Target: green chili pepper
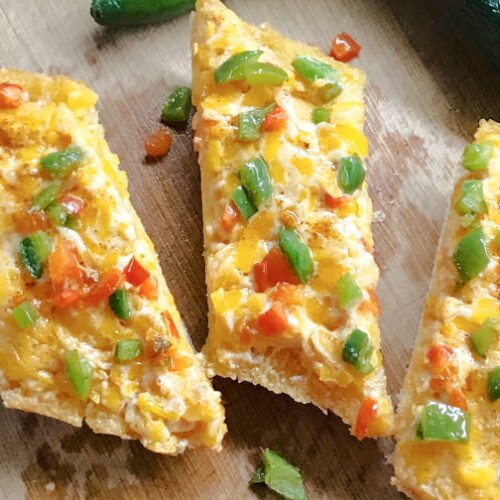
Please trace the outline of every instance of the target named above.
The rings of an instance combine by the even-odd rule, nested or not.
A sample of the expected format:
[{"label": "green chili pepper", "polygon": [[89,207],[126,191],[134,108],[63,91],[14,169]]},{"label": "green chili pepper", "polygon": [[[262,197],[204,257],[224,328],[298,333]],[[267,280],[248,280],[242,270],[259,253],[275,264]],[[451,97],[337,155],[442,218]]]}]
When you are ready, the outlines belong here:
[{"label": "green chili pepper", "polygon": [[258,207],[264,202],[270,198],[272,193],[272,188],[271,181],[269,176],[267,164],[261,156],[256,156],[246,162],[240,173],[240,177],[242,184],[245,188],[250,196],[255,206]]},{"label": "green chili pepper", "polygon": [[42,165],[54,178],[61,179],[68,176],[73,170],[77,168],[84,158],[85,154],[81,147],[73,146],[70,148],[49,154],[40,160]]},{"label": "green chili pepper", "polygon": [[42,277],[45,264],[50,253],[52,252],[53,240],[51,236],[45,232],[41,231],[36,231],[29,236],[23,239],[20,243],[19,250],[21,261],[30,275],[34,278],[38,279]]},{"label": "green chili pepper", "polygon": [[490,141],[486,141],[481,143],[472,143],[466,146],[463,155],[463,167],[470,171],[476,171],[486,169],[488,165],[493,149],[493,143]]},{"label": "green chili pepper", "polygon": [[361,289],[356,281],[350,273],[345,273],[338,281],[336,286],[339,304],[342,309],[347,309],[353,306],[363,299],[363,294]]},{"label": "green chili pepper", "polygon": [[191,10],[194,10],[195,4],[195,0],[92,0],[90,13],[94,20],[99,24],[107,26],[121,26],[138,25],[156,23],[170,20]]},{"label": "green chili pepper", "polygon": [[109,298],[109,304],[112,310],[117,317],[124,320],[130,319],[132,312],[128,298],[127,290],[121,289],[117,289]]},{"label": "green chili pepper", "polygon": [[454,406],[434,401],[430,401],[424,407],[417,425],[417,437],[426,441],[450,441],[460,443],[466,443],[469,441],[470,425],[470,413]]},{"label": "green chili pepper", "polygon": [[374,368],[370,360],[373,350],[368,334],[360,329],[354,329],[347,338],[344,345],[342,355],[343,361],[352,365],[357,372],[363,375],[367,374],[374,370]]},{"label": "green chili pepper", "polygon": [[356,156],[345,156],[340,158],[338,168],[338,181],[339,185],[343,191],[348,194],[352,194],[356,190],[361,187],[365,177],[365,170],[359,156],[355,155]]},{"label": "green chili pepper", "polygon": [[289,463],[278,454],[270,449],[264,449],[262,453],[263,464],[258,468],[250,483],[264,483],[271,489],[288,500],[307,500],[308,498],[304,488],[300,471]]},{"label": "green chili pepper", "polygon": [[479,180],[466,180],[463,184],[461,190],[460,197],[455,206],[456,210],[460,215],[471,214],[485,214],[489,212],[483,196],[483,181]]},{"label": "green chili pepper", "polygon": [[265,84],[274,85],[279,85],[288,79],[288,74],[282,69],[272,64],[268,63],[255,61],[256,62],[248,62],[243,65],[244,80],[251,85],[261,85]]},{"label": "green chili pepper", "polygon": [[460,240],[453,255],[452,259],[458,271],[462,283],[465,283],[482,272],[488,264],[490,260],[487,252],[484,233],[480,227],[472,231]]},{"label": "green chili pepper", "polygon": [[295,273],[302,283],[307,283],[314,271],[314,263],[308,246],[301,241],[294,230],[283,227],[281,227],[278,231],[279,246],[287,257]]},{"label": "green chili pepper", "polygon": [[48,186],[39,193],[35,198],[31,206],[27,212],[31,212],[37,210],[42,210],[49,206],[52,202],[56,200],[61,188],[61,184],[58,180]]},{"label": "green chili pepper", "polygon": [[489,400],[493,402],[498,400],[500,397],[500,366],[497,366],[489,373],[487,385],[487,393]]},{"label": "green chili pepper", "polygon": [[220,66],[216,70],[214,74],[215,81],[219,84],[233,81],[244,80],[244,64],[257,61],[264,51],[260,50],[254,50],[252,51],[245,51],[233,55]]},{"label": "green chili pepper", "polygon": [[20,327],[24,329],[34,325],[39,316],[38,310],[37,309],[33,302],[27,301],[20,304],[15,308],[13,309],[12,314],[14,318]]},{"label": "green chili pepper", "polygon": [[82,356],[76,350],[72,350],[66,353],[65,361],[66,371],[69,378],[72,383],[75,390],[82,400],[86,400],[91,390],[93,375],[93,370],[92,366],[86,358]]},{"label": "green chili pepper", "polygon": [[483,322],[481,326],[470,335],[471,344],[475,351],[482,357],[486,357],[488,351],[492,344],[495,340],[497,336],[498,322],[499,321],[492,318],[488,318]]},{"label": "green chili pepper", "polygon": [[45,211],[50,219],[54,225],[59,226],[66,226],[69,215],[68,211],[61,204],[54,201],[46,207]]},{"label": "green chili pepper", "polygon": [[187,87],[176,87],[167,98],[162,109],[162,120],[166,122],[182,122],[187,121],[191,107],[191,89]]},{"label": "green chili pepper", "polygon": [[258,211],[245,188],[242,186],[238,186],[233,192],[231,198],[234,203],[243,217],[247,220],[251,217]]},{"label": "green chili pepper", "polygon": [[248,111],[240,113],[238,117],[238,136],[240,140],[247,141],[255,140],[260,138],[262,125],[267,114],[275,108],[276,104],[274,103],[266,107],[252,109]]},{"label": "green chili pepper", "polygon": [[316,108],[313,110],[312,119],[313,123],[318,124],[324,122],[329,122],[330,120],[331,112],[329,109],[325,108]]},{"label": "green chili pepper", "polygon": [[117,341],[115,349],[115,359],[119,362],[134,359],[141,355],[142,349],[142,341],[135,339],[124,339]]}]

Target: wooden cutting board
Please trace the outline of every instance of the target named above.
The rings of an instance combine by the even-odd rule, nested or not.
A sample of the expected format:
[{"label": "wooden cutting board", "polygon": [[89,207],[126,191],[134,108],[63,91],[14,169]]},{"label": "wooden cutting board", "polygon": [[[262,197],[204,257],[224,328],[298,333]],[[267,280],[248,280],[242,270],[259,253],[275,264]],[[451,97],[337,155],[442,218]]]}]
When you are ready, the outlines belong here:
[{"label": "wooden cutting board", "polygon": [[[369,181],[374,203],[376,255],[382,274],[379,290],[382,307],[383,346],[390,390],[396,400],[414,339],[453,179],[458,176],[460,155],[481,117],[500,119],[500,77],[451,14],[464,0],[405,2],[397,0],[232,0],[227,3],[246,19],[255,23],[268,21],[285,34],[328,50],[332,35],[347,30],[364,48],[355,63],[368,73],[366,132],[371,144]],[[276,497],[262,489],[249,489],[247,484],[257,464],[260,446],[280,451],[302,469],[310,499],[393,499],[402,497],[390,485],[391,469],[385,458],[392,445],[390,440],[357,442],[337,417],[247,384],[217,379],[214,385],[223,392],[229,430],[222,453],[195,450],[177,458],[154,455],[137,444],[75,428],[52,420],[0,407],[0,499],[37,498],[66,498],[226,500]],[[0,6],[0,65],[53,74],[64,73],[87,82],[99,93],[101,117],[112,149],[118,153],[129,177],[133,201],[159,251],[164,271],[197,348],[202,346],[207,330],[202,250],[202,230],[198,167],[191,143],[191,129],[176,132],[172,150],[166,158],[152,163],[145,162],[142,144],[146,136],[157,127],[163,100],[174,86],[189,84],[190,76],[188,16],[159,26],[109,31],[94,24],[88,13],[90,0],[2,0]]]}]

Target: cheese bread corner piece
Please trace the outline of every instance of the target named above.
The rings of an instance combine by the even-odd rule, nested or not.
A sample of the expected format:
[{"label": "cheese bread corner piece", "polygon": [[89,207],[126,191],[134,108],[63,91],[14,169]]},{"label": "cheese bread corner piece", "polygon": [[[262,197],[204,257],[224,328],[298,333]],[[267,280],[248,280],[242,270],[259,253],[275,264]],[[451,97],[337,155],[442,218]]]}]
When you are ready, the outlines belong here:
[{"label": "cheese bread corner piece", "polygon": [[393,409],[387,393],[380,346],[377,298],[375,294],[379,273],[372,254],[373,246],[371,229],[372,207],[366,188],[363,160],[369,148],[362,130],[364,117],[363,88],[365,77],[360,70],[327,57],[318,50],[285,38],[266,26],[258,28],[244,22],[217,0],[199,0],[194,18],[192,46],[194,103],[197,108],[194,143],[201,167],[207,281],[209,300],[209,334],[204,353],[216,374],[261,385],[277,393],[285,393],[301,403],[312,403],[325,411],[330,410],[341,416],[358,438],[382,436],[391,432]]},{"label": "cheese bread corner piece", "polygon": [[500,297],[499,281],[500,261],[500,124],[490,121],[482,121],[472,144],[468,145],[463,156],[463,165],[469,172],[458,181],[452,197],[450,211],[443,230],[431,286],[424,309],[422,322],[403,390],[397,421],[397,445],[393,459],[396,486],[415,499],[500,499],[500,478],[498,466],[500,462]]},{"label": "cheese bread corner piece", "polygon": [[95,110],[96,94],[81,83],[62,77],[57,77],[0,69],[0,393],[5,406],[46,415],[80,427],[84,419],[94,431],[138,440],[155,452],[176,454],[191,446],[205,446],[219,450],[225,429],[224,416],[219,393],[214,391],[193,348],[163,277],[155,250],[130,202],[126,174],[118,168],[118,159],[108,148]]}]

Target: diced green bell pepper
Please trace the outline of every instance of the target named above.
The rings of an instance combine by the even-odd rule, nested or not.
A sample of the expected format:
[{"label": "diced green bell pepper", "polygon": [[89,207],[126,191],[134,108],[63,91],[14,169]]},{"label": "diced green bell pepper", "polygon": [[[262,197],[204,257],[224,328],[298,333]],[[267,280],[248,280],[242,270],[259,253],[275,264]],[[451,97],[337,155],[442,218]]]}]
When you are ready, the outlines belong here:
[{"label": "diced green bell pepper", "polygon": [[50,220],[52,221],[54,225],[59,226],[66,226],[68,221],[69,213],[63,205],[54,201],[47,206],[45,210]]},{"label": "diced green bell pepper", "polygon": [[109,304],[112,310],[117,317],[124,320],[130,319],[132,312],[128,297],[126,290],[122,289],[117,289],[109,298]]},{"label": "diced green bell pepper", "polygon": [[162,120],[166,122],[183,122],[187,121],[191,107],[191,89],[187,87],[176,87],[167,98],[162,109]]},{"label": "diced green bell pepper", "polygon": [[302,283],[306,283],[314,272],[314,264],[310,250],[307,245],[300,240],[294,230],[283,227],[280,227],[278,234],[280,248],[287,257],[295,273]]},{"label": "diced green bell pepper", "polygon": [[338,184],[344,193],[351,194],[359,188],[360,188],[365,178],[365,170],[360,157],[356,155],[354,156],[345,156],[340,158],[338,168]]},{"label": "diced green bell pepper", "polygon": [[272,193],[272,188],[271,181],[269,176],[267,164],[261,156],[256,156],[246,162],[240,173],[240,177],[242,184],[249,194],[254,204],[257,208],[264,202],[270,198]]},{"label": "diced green bell pepper", "polygon": [[264,51],[260,50],[254,50],[252,51],[246,51],[235,54],[228,59],[220,66],[216,70],[214,74],[215,81],[219,84],[233,81],[244,80],[244,67],[245,63],[253,62],[257,61]]},{"label": "diced green bell pepper", "polygon": [[137,339],[123,339],[117,341],[115,349],[115,359],[119,362],[134,359],[141,355],[142,349],[142,341]]},{"label": "diced green bell pepper", "polygon": [[31,206],[28,211],[31,212],[37,210],[43,210],[53,202],[56,200],[61,188],[61,183],[58,181],[56,181],[51,184],[45,188],[35,197],[33,202]]},{"label": "diced green bell pepper", "polygon": [[471,214],[485,214],[489,212],[483,195],[483,181],[479,180],[466,180],[462,185],[460,196],[455,206],[456,210],[460,215]]},{"label": "diced green bell pepper", "polygon": [[483,271],[490,261],[486,246],[484,233],[480,227],[472,231],[460,240],[453,255],[452,259],[458,271],[462,283],[465,283],[479,274]]},{"label": "diced green bell pepper", "polygon": [[487,384],[487,391],[488,399],[493,402],[498,400],[500,397],[500,366],[496,366],[489,374]]},{"label": "diced green bell pepper", "polygon": [[339,279],[336,286],[339,304],[342,309],[347,309],[357,304],[363,298],[363,294],[361,289],[356,281],[351,274],[347,272]]},{"label": "diced green bell pepper", "polygon": [[463,155],[463,167],[470,171],[474,171],[483,170],[487,168],[493,149],[493,143],[490,141],[486,141],[481,143],[472,143],[466,146]]},{"label": "diced green bell pepper", "polygon": [[66,355],[65,360],[66,372],[76,392],[82,400],[86,400],[90,392],[93,378],[93,368],[89,361],[75,350],[71,350]]},{"label": "diced green bell pepper", "polygon": [[38,279],[42,277],[45,264],[53,246],[53,238],[47,233],[43,231],[37,231],[25,238],[20,242],[19,251],[21,260],[28,273],[34,278]]},{"label": "diced green bell pepper", "polygon": [[73,146],[67,149],[48,154],[41,161],[43,168],[49,172],[51,176],[57,179],[61,179],[66,177],[74,170],[78,167],[85,157],[85,152],[79,147]]},{"label": "diced green bell pepper", "polygon": [[330,120],[331,112],[329,109],[325,108],[315,108],[313,111],[312,116],[312,120],[314,124],[318,124],[324,122],[329,122]]},{"label": "diced green bell pepper", "polygon": [[481,356],[486,358],[488,351],[492,344],[495,340],[497,336],[497,331],[499,327],[498,320],[488,318],[483,322],[481,326],[470,335],[471,344],[475,351]]},{"label": "diced green bell pepper", "polygon": [[367,374],[374,370],[374,368],[370,360],[373,350],[368,334],[360,329],[354,329],[347,338],[343,347],[342,358],[344,362],[352,365],[357,372],[363,375]]},{"label": "diced green bell pepper", "polygon": [[240,113],[238,117],[238,136],[240,140],[247,141],[256,140],[260,138],[262,125],[267,114],[275,108],[276,104],[272,103],[271,105],[260,108],[256,108]]},{"label": "diced green bell pepper", "polygon": [[34,325],[39,316],[38,310],[32,301],[27,301],[20,304],[12,310],[12,314],[14,318],[20,327],[24,329]]},{"label": "diced green bell pepper", "polygon": [[269,63],[254,61],[256,62],[248,62],[243,65],[244,80],[251,85],[280,85],[288,79],[288,74],[281,68]]},{"label": "diced green bell pepper", "polygon": [[242,216],[247,220],[258,211],[245,188],[242,186],[238,186],[233,192],[231,198],[235,204],[239,211]]},{"label": "diced green bell pepper", "polygon": [[263,464],[258,468],[251,481],[253,483],[264,483],[271,489],[288,500],[308,500],[304,487],[300,471],[289,463],[278,454],[270,449],[264,449],[262,454]]},{"label": "diced green bell pepper", "polygon": [[417,425],[417,438],[427,441],[450,441],[460,443],[466,443],[469,441],[470,425],[470,413],[454,406],[434,401],[430,401],[424,407]]}]

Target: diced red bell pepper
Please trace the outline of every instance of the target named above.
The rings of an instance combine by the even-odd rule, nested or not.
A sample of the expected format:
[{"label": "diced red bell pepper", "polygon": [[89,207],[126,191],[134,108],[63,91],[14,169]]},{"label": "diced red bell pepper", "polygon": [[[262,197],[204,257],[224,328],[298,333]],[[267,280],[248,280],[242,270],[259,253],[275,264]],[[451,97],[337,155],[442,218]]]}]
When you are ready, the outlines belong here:
[{"label": "diced red bell pepper", "polygon": [[144,281],[139,287],[138,291],[139,295],[150,300],[156,300],[158,297],[158,283],[157,279],[154,275],[150,275],[149,278]]},{"label": "diced red bell pepper", "polygon": [[349,61],[357,56],[361,50],[361,46],[354,40],[345,32],[343,32],[336,36],[332,42],[331,47],[330,56],[339,61],[344,62]]},{"label": "diced red bell pepper", "polygon": [[177,339],[181,338],[179,333],[176,325],[173,319],[168,311],[164,311],[164,315],[167,321],[171,335],[173,338]]},{"label": "diced red bell pepper", "polygon": [[265,336],[273,336],[278,335],[287,330],[289,326],[286,309],[282,302],[274,301],[271,305],[271,307],[264,312],[257,318],[256,325],[258,330]]},{"label": "diced red bell pepper", "polygon": [[52,300],[53,304],[57,307],[64,308],[72,305],[77,303],[82,298],[83,294],[81,290],[75,289],[66,289],[68,290],[63,290],[55,295]]},{"label": "diced red bell pepper", "polygon": [[64,240],[57,245],[53,252],[49,255],[48,262],[49,275],[55,290],[60,291],[67,289],[70,281],[78,288],[83,287],[83,270],[79,263],[77,250],[74,243],[70,240]]},{"label": "diced red bell pepper", "polygon": [[448,373],[450,362],[452,358],[453,353],[453,349],[445,345],[437,343],[431,346],[431,347],[427,353],[427,359],[433,375],[439,376]]},{"label": "diced red bell pepper", "polygon": [[172,142],[172,133],[168,130],[164,128],[160,128],[148,137],[145,143],[145,149],[147,154],[152,157],[160,157],[165,155],[169,152]]},{"label": "diced red bell pepper", "polygon": [[241,215],[239,211],[235,206],[233,202],[230,202],[226,204],[221,215],[220,224],[224,231],[230,232],[233,228],[241,219]]},{"label": "diced red bell pepper", "polygon": [[175,349],[170,348],[168,352],[169,352],[169,356],[168,371],[182,371],[194,365],[192,359],[185,355],[180,353]]},{"label": "diced red bell pepper", "polygon": [[86,304],[94,306],[107,299],[111,295],[123,284],[124,278],[123,272],[119,268],[114,268],[104,274],[104,275],[90,290],[83,299]]},{"label": "diced red bell pepper", "polygon": [[302,287],[296,285],[285,283],[278,283],[276,289],[273,294],[273,300],[282,303],[286,306],[294,305],[298,305],[302,303],[303,297],[302,293],[303,289]]},{"label": "diced red bell pepper", "polygon": [[379,404],[374,398],[369,397],[364,399],[359,409],[355,425],[354,433],[356,437],[360,440],[366,437],[367,433],[369,427],[374,423],[378,416]]},{"label": "diced red bell pepper", "polygon": [[288,118],[285,109],[277,105],[273,110],[268,113],[265,118],[261,129],[265,132],[279,131],[284,129],[286,125]]},{"label": "diced red bell pepper", "polygon": [[30,212],[25,212],[15,216],[15,227],[17,232],[29,234],[38,230],[42,230],[43,231],[51,229],[52,225],[49,219],[43,210],[37,210]]},{"label": "diced red bell pepper", "polygon": [[257,263],[253,266],[254,277],[256,285],[257,292],[262,292],[269,288],[274,286],[278,283],[300,284],[301,283],[294,271],[288,259],[284,254],[279,247],[273,247],[264,258],[261,262]]},{"label": "diced red bell pepper", "polygon": [[28,100],[29,96],[27,92],[20,86],[12,83],[5,82],[0,84],[0,109],[14,109],[20,106]]},{"label": "diced red bell pepper", "polygon": [[325,203],[327,207],[334,209],[336,209],[347,206],[352,201],[352,197],[350,196],[342,195],[344,196],[335,197],[330,194],[327,191],[324,196]]},{"label": "diced red bell pepper", "polygon": [[449,389],[448,394],[449,392],[449,403],[453,406],[458,407],[465,411],[468,409],[467,401],[463,392],[460,388],[454,387]]},{"label": "diced red bell pepper", "polygon": [[133,256],[124,269],[126,281],[134,286],[139,286],[149,278],[150,272],[143,267],[134,256]]},{"label": "diced red bell pepper", "polygon": [[76,216],[82,212],[85,207],[85,203],[83,199],[72,194],[68,193],[59,198],[59,203],[66,209],[69,214]]}]

